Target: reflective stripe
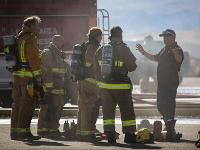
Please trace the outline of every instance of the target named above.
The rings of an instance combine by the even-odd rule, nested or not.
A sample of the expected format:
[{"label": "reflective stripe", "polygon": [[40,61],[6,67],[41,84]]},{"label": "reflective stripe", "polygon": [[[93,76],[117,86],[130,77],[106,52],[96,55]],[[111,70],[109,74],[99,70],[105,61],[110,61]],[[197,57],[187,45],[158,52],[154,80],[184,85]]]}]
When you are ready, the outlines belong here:
[{"label": "reflective stripe", "polygon": [[28,77],[33,78],[33,76],[32,72],[23,70],[17,70],[19,71],[14,71],[13,74],[15,76],[24,77]]},{"label": "reflective stripe", "polygon": [[104,126],[109,125],[115,125],[115,120],[113,119],[105,119],[107,120],[103,120],[103,124]]},{"label": "reflective stripe", "polygon": [[91,78],[86,78],[85,81],[86,81],[93,84],[97,85],[97,81],[95,79]]},{"label": "reflective stripe", "polygon": [[50,130],[47,128],[38,128],[37,131],[40,132],[45,132]]},{"label": "reflective stripe", "polygon": [[44,86],[47,88],[52,88],[53,86],[53,82],[47,82],[43,84],[45,85]]},{"label": "reflective stripe", "polygon": [[130,126],[135,126],[136,124],[136,120],[125,120],[127,121],[122,121],[122,125],[123,127]]},{"label": "reflective stripe", "polygon": [[124,62],[120,61],[115,61],[115,66],[120,67],[122,67],[124,64]]},{"label": "reflective stripe", "polygon": [[115,90],[126,89],[131,89],[131,84],[110,84],[101,82],[97,82],[98,87],[101,88],[106,89],[110,89],[111,91],[111,89]]},{"label": "reflective stripe", "polygon": [[[115,61],[115,66],[119,67],[123,67],[124,63],[125,62],[119,61]],[[102,60],[99,60],[98,63],[100,67],[102,64]]]},{"label": "reflective stripe", "polygon": [[21,62],[26,62],[25,53],[25,40],[22,40],[22,42],[20,46],[20,51],[19,49],[20,57],[19,55]]},{"label": "reflective stripe", "polygon": [[9,53],[9,47],[5,47],[4,49],[4,53]]},{"label": "reflective stripe", "polygon": [[66,69],[62,68],[52,68],[52,72],[57,73],[61,73],[62,74],[66,73]]},{"label": "reflective stripe", "polygon": [[100,66],[101,66],[102,62],[101,60],[98,61],[99,65]]},{"label": "reflective stripe", "polygon": [[37,76],[41,75],[41,70],[35,70],[34,72],[33,70],[33,75],[34,77]]},{"label": "reflective stripe", "polygon": [[53,89],[51,92],[52,94],[63,95],[64,93],[64,89]]},{"label": "reflective stripe", "polygon": [[95,131],[88,131],[78,130],[77,129],[76,134],[81,135],[86,135],[84,136],[88,135],[95,134]]},{"label": "reflective stripe", "polygon": [[30,128],[13,128],[10,130],[20,133],[25,133],[30,132]]},{"label": "reflective stripe", "polygon": [[91,67],[92,63],[86,62],[85,66],[87,67]]}]

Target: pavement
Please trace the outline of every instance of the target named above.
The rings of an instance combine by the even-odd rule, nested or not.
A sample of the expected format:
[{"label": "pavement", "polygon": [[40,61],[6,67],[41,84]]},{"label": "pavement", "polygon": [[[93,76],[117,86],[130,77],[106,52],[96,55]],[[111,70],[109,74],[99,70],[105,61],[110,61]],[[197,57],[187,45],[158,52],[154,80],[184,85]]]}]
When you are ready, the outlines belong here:
[{"label": "pavement", "polygon": [[[90,142],[70,141],[63,138],[55,139],[51,140],[53,139],[41,138],[40,140],[34,141],[17,141],[11,140],[9,136],[10,126],[10,118],[6,118],[8,119],[0,119],[0,150],[24,150],[28,149],[35,150],[46,150],[50,149],[55,150],[91,150],[116,150],[143,149],[157,149],[170,150],[168,149],[177,150],[193,150],[197,149],[194,144],[197,139],[197,133],[199,129],[200,131],[200,119],[198,118],[176,118],[178,119],[176,127],[176,131],[181,133],[184,135],[183,136],[180,142],[156,142],[153,144],[127,144],[123,142],[124,135],[122,134],[121,129],[121,123],[119,118],[116,119],[116,131],[120,133],[120,136],[116,144],[111,145],[104,141],[94,143]],[[37,118],[36,118],[32,120],[32,124],[31,129],[33,134],[36,135],[37,122]],[[76,119],[70,118],[64,118],[60,120],[60,131],[62,131],[64,120],[68,119],[70,123],[74,119],[76,123]],[[102,121],[101,117],[97,122],[97,128],[101,131],[103,131]],[[159,118],[155,117],[153,118],[146,118],[144,119],[149,119],[150,123],[152,123],[156,120],[160,120]],[[144,118],[138,118],[136,123],[138,123]]]}]

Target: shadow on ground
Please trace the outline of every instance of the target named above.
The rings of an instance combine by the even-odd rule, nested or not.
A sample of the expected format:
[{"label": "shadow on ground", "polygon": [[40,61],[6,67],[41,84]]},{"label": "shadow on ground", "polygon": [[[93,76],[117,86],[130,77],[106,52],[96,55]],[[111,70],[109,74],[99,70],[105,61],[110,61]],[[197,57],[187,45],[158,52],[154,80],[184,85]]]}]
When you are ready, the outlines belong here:
[{"label": "shadow on ground", "polygon": [[43,146],[41,145],[48,146],[72,146],[70,145],[66,145],[62,143],[55,142],[49,141],[28,141],[24,143],[30,146]]},{"label": "shadow on ground", "polygon": [[112,144],[104,142],[94,142],[96,143],[92,143],[96,146],[106,146],[104,147],[110,146],[114,146],[123,148],[127,148],[142,149],[161,149],[161,147],[148,145],[144,144],[136,144],[138,143],[134,144],[124,144],[120,143]]}]

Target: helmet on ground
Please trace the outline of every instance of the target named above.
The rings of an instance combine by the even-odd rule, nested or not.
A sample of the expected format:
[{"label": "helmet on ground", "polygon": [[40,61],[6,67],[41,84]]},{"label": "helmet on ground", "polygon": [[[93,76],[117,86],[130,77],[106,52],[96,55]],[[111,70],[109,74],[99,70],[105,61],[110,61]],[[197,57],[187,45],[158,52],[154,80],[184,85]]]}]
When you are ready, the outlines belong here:
[{"label": "helmet on ground", "polygon": [[154,139],[152,133],[148,130],[150,129],[144,128],[141,129],[137,132],[136,137],[137,142],[142,143],[153,143]]}]

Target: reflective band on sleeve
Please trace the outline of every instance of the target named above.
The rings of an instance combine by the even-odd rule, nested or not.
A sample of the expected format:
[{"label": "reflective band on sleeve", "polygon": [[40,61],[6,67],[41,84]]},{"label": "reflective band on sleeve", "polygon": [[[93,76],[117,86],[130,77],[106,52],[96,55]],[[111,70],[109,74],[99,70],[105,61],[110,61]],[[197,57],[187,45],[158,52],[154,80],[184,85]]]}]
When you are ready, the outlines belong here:
[{"label": "reflective band on sleeve", "polygon": [[47,82],[43,84],[45,85],[44,86],[47,88],[52,88],[53,86],[53,82]]},{"label": "reflective band on sleeve", "polygon": [[66,73],[66,69],[62,68],[52,68],[52,72],[55,73],[65,74]]},{"label": "reflective band on sleeve", "polygon": [[63,95],[64,93],[64,89],[54,89],[50,92],[53,94],[59,95]]},{"label": "reflective band on sleeve", "polygon": [[111,89],[116,90],[118,90],[125,89],[123,90],[127,89],[131,89],[131,84],[111,84],[100,82],[97,83],[97,84],[99,88],[108,89],[113,90]]},{"label": "reflective band on sleeve", "polygon": [[127,121],[122,121],[122,125],[123,127],[130,126],[135,126],[136,124],[136,120],[125,120]]},{"label": "reflective band on sleeve", "polygon": [[104,126],[111,125],[115,125],[115,120],[113,119],[105,119],[107,120],[103,120],[103,124]]},{"label": "reflective band on sleeve", "polygon": [[84,80],[88,82],[96,85],[97,83],[97,81],[95,79],[91,78],[87,78]]},{"label": "reflective band on sleeve", "polygon": [[25,77],[33,78],[33,76],[32,72],[23,70],[17,70],[19,71],[14,71],[13,74],[14,76]]}]

